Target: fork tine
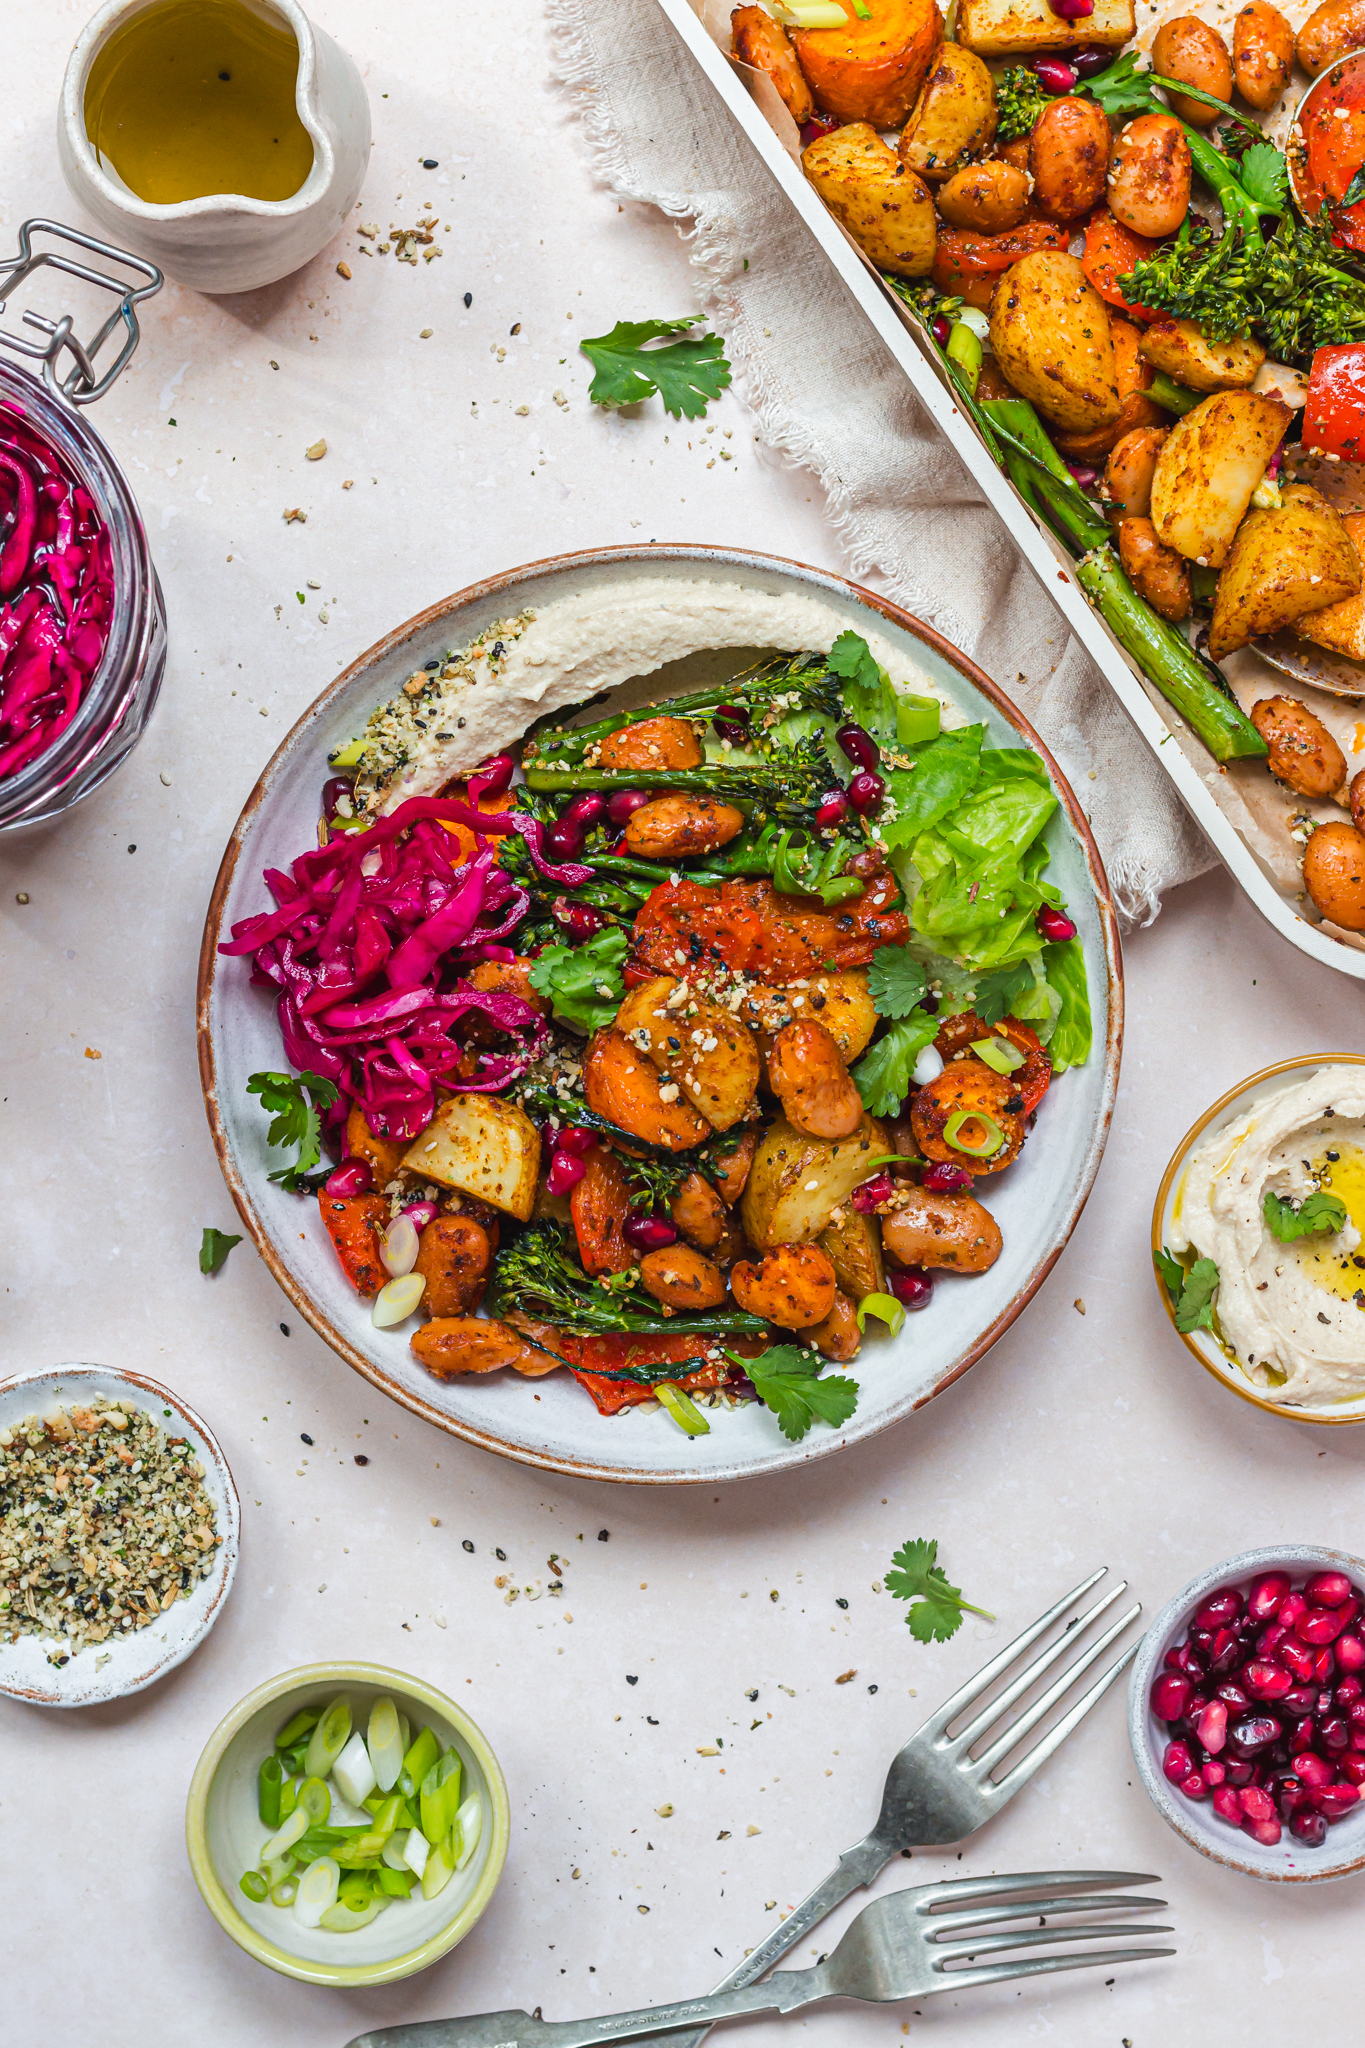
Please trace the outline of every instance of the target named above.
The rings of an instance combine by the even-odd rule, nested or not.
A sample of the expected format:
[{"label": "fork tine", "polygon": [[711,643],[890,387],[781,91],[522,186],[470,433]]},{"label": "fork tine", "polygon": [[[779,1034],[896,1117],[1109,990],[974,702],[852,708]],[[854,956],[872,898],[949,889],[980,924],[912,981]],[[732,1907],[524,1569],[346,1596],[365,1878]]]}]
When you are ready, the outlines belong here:
[{"label": "fork tine", "polygon": [[920,1732],[942,1733],[953,1720],[988,1688],[1003,1671],[1106,1574],[1108,1567],[1102,1567],[1084,1580],[995,1656],[945,1703],[938,1713],[925,1722]]},{"label": "fork tine", "polygon": [[[1075,1659],[1046,1690],[1043,1694],[1011,1722],[980,1756],[970,1761],[963,1756],[963,1766],[982,1774],[988,1773],[1008,1754],[1016,1748],[1025,1736],[1065,1695],[1087,1670],[1091,1668],[1119,1638],[1140,1612],[1140,1606],[1135,1605],[1106,1630],[1089,1649]],[[1040,1659],[1024,1677],[1042,1668],[1044,1661]]]},{"label": "fork tine", "polygon": [[[1023,1948],[1120,1936],[1144,1937],[1161,1932],[1173,1932],[1174,1928],[1164,1925],[1115,1925],[1076,1925],[1065,1929],[1037,1928],[1016,1933],[1000,1932],[982,1935],[974,1939],[969,1936],[941,1945],[933,1944],[934,1955],[948,1960],[1005,1950],[1012,1947]],[[942,1965],[936,1959],[935,1969]]]},{"label": "fork tine", "polygon": [[[1033,1661],[951,1741],[959,1751],[971,1747],[989,1727],[996,1723],[1010,1706],[1033,1686],[1051,1666],[1071,1651],[1082,1635],[1126,1589],[1126,1582],[1121,1581],[1065,1631],[1063,1636]],[[1140,1613],[1140,1605],[1134,1605],[1089,1654],[1090,1662]],[[1087,1667],[1082,1663],[1073,1667],[1077,1672]]]},{"label": "fork tine", "polygon": [[1126,1962],[1153,1959],[1174,1955],[1177,1951],[1171,1948],[1141,1948],[1102,1951],[1090,1954],[1052,1957],[986,1966],[981,1969],[945,1972],[942,1984],[935,1989],[964,1988],[1061,1971],[1102,1966],[1107,1967]]},{"label": "fork tine", "polygon": [[1122,1674],[1136,1655],[1139,1644],[1133,1644],[1089,1689],[1048,1733],[996,1784],[983,1784],[978,1788],[995,1803],[1004,1803],[1033,1775]]},{"label": "fork tine", "polygon": [[928,1917],[931,1926],[939,1924],[939,1917],[929,1910],[935,1903],[977,1898],[992,1899],[1039,1890],[1078,1891],[1160,1882],[1159,1875],[1146,1873],[1088,1871],[1053,1871],[1049,1872],[1017,1873],[944,1881],[919,1888],[920,1901],[915,1910]]},{"label": "fork tine", "polygon": [[933,1939],[941,1929],[952,1932],[1025,1916],[1062,1914],[1123,1908],[1164,1909],[1168,1902],[1160,1898],[1117,1895],[1097,1896],[1087,1893],[1073,1898],[1031,1898],[1024,1902],[981,1906],[967,1906],[958,1912],[929,1915],[925,1932]]}]

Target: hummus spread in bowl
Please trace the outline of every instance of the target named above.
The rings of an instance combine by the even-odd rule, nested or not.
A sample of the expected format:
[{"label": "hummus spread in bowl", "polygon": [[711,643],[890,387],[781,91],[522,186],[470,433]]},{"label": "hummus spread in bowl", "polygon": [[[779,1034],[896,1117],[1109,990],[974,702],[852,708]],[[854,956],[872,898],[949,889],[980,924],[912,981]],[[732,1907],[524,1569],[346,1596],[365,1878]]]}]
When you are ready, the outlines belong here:
[{"label": "hummus spread in bowl", "polygon": [[1302,1420],[1365,1421],[1365,1060],[1348,1057],[1294,1061],[1256,1077],[1216,1105],[1182,1144],[1163,1182],[1153,1225],[1159,1283],[1177,1330],[1205,1364],[1239,1392]]}]

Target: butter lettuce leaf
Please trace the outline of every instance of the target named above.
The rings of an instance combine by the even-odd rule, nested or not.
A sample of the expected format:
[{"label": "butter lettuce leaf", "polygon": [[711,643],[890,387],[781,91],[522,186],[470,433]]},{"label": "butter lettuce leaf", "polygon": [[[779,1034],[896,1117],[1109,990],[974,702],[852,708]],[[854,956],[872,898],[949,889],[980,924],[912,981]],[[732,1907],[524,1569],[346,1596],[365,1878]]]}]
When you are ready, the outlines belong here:
[{"label": "butter lettuce leaf", "polygon": [[887,779],[888,803],[878,830],[883,843],[889,850],[910,846],[921,833],[952,813],[975,786],[980,776],[984,726],[976,725],[946,731],[914,753],[914,768],[892,770]]}]

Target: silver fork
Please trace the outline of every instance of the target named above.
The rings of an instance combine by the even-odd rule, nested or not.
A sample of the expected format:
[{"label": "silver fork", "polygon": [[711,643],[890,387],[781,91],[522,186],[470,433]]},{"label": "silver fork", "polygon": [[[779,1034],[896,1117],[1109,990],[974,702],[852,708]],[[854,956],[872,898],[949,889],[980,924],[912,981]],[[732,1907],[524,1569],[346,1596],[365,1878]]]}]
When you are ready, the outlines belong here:
[{"label": "silver fork", "polygon": [[1164,1900],[1121,1896],[1035,1896],[1041,1890],[1060,1886],[1065,1894],[1093,1892],[1096,1887],[1157,1881],[1144,1874],[1062,1872],[968,1879],[903,1890],[869,1903],[850,1925],[830,1956],[812,1969],[777,1972],[766,1984],[720,1990],[703,1998],[576,2021],[549,2022],[515,2011],[386,2027],[356,2038],[349,2048],[597,2048],[597,2044],[666,2035],[685,2023],[701,2022],[703,2030],[718,2021],[772,2012],[787,2013],[834,1998],[887,2003],[1047,1973],[1162,1957],[1176,1952],[1168,1948],[1107,1948],[1082,1954],[1023,1955],[978,1965],[975,1958],[1071,1942],[1170,1932],[1169,1926],[1097,1924],[1003,1928],[1001,1922],[1087,1912],[1160,1908]]}]

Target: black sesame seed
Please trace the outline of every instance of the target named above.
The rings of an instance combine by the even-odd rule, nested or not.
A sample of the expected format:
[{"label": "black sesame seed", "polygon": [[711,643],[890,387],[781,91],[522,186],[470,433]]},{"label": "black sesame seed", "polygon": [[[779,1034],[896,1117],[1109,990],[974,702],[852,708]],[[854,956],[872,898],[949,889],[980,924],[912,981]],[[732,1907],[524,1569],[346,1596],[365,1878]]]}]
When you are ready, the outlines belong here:
[{"label": "black sesame seed", "polygon": [[433,660],[424,664],[425,671],[429,673],[437,671],[440,666],[439,660]]},{"label": "black sesame seed", "polygon": [[626,1682],[630,1685],[635,1686],[638,1682],[638,1675],[626,1675]]},{"label": "black sesame seed", "polygon": [[290,1334],[289,1326],[281,1320],[279,1327],[282,1334],[287,1338]]},{"label": "black sesame seed", "polygon": [[598,1541],[605,1542],[609,1540],[609,1530],[603,1529],[598,1532]]},{"label": "black sesame seed", "polygon": [[421,159],[421,167],[428,170],[433,169],[438,167],[439,160],[433,159]]},{"label": "black sesame seed", "polygon": [[314,1439],[308,1433],[301,1433],[300,1440],[305,1444],[311,1447],[314,1445]]},{"label": "black sesame seed", "polygon": [[647,1724],[658,1727],[659,1723],[658,1720],[654,1717],[646,1716]]},{"label": "black sesame seed", "polygon": [[472,293],[467,291],[463,294],[463,303],[468,310],[472,305]]},{"label": "black sesame seed", "polygon": [[135,843],[130,843],[127,848],[127,850],[130,855],[135,853],[137,849]]},{"label": "black sesame seed", "polygon": [[836,1604],[840,1609],[847,1610],[849,1605],[848,1599],[841,1597],[836,1597]]},{"label": "black sesame seed", "polygon": [[746,1698],[751,1702],[757,1702],[759,1695],[758,1689],[750,1689],[746,1694]]},{"label": "black sesame seed", "polygon": [[507,1561],[506,1554],[504,1550],[497,1546],[494,1553],[496,1559],[503,1562]]},{"label": "black sesame seed", "polygon": [[473,1554],[475,1547],[472,1541],[468,1539],[462,1539],[462,1548],[468,1553]]},{"label": "black sesame seed", "polygon": [[878,1690],[878,1686],[875,1684],[868,1685],[868,1694],[875,1694]]},{"label": "black sesame seed", "polygon": [[366,1466],[369,1462],[368,1456],[364,1454],[355,1454],[354,1459],[354,1463],[359,1466]]}]

